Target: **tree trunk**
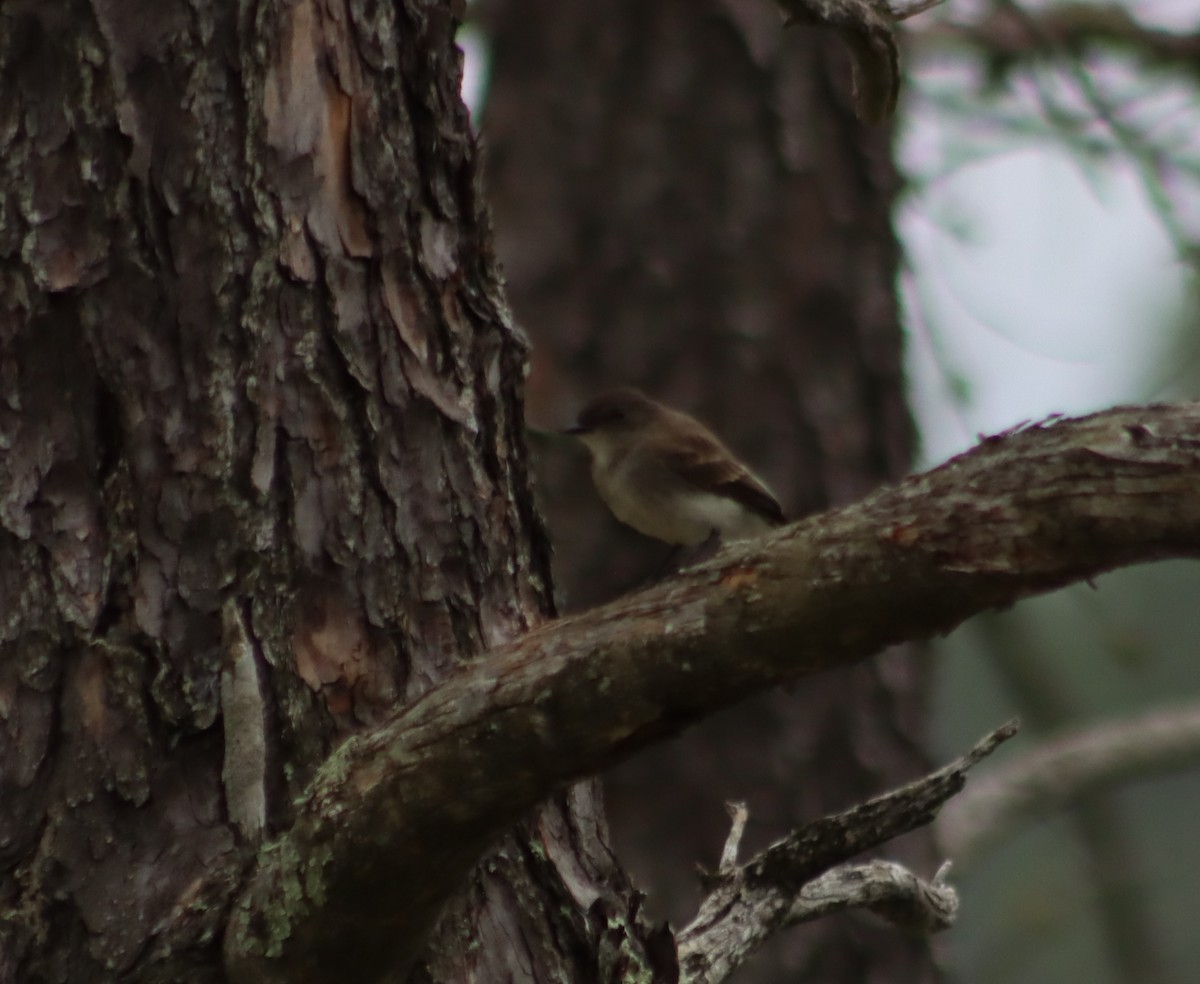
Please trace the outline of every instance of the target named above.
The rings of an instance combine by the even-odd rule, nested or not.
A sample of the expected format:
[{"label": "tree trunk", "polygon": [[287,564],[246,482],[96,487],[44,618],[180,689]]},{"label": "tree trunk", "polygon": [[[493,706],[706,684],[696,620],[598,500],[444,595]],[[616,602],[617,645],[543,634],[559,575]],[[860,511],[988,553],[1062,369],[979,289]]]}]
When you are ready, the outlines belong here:
[{"label": "tree trunk", "polygon": [[[0,671],[3,879],[0,980],[13,982],[110,980],[223,981],[223,928],[258,841],[289,826],[293,800],[334,746],[432,686],[459,663],[551,615],[547,541],[528,489],[520,396],[526,350],[501,297],[476,171],[475,145],[460,98],[455,12],[413,0],[387,4],[148,5],[116,3],[9,4],[1,8],[0,210]],[[425,961],[429,980],[465,979],[467,955],[483,980],[593,977],[606,906],[622,908],[624,883],[609,854],[590,785],[548,804],[478,869],[449,912]],[[396,970],[386,932],[375,951],[305,969],[305,980],[371,980]]]},{"label": "tree trunk", "polygon": [[[852,499],[908,468],[913,432],[903,396],[902,349],[894,285],[898,253],[889,215],[898,184],[886,129],[863,127],[852,118],[848,61],[835,37],[783,29],[772,5],[750,0],[619,2],[600,7],[529,0],[491,0],[484,19],[492,44],[492,73],[484,123],[500,250],[517,318],[536,341],[529,415],[549,428],[563,426],[586,397],[609,385],[633,383],[708,420],[774,487],[792,517]],[[894,652],[878,662],[808,680],[798,692],[766,695],[703,723],[678,742],[654,748],[610,777],[609,802],[622,855],[651,891],[652,908],[678,923],[692,913],[699,894],[693,865],[714,863],[728,824],[722,801],[749,801],[751,847],[791,827],[910,778],[923,768],[924,673],[909,652]],[[548,443],[542,456],[543,494],[556,548],[556,576],[570,607],[584,607],[634,585],[662,564],[666,550],[619,526],[598,504],[581,457]],[[914,981],[933,975],[925,943],[849,916],[791,935],[744,974],[751,980]],[[928,871],[928,840],[910,842],[905,859]]]},{"label": "tree trunk", "polygon": [[[719,559],[619,605],[535,628],[554,616],[547,538],[531,500],[520,389],[527,352],[503,299],[452,40],[461,9],[413,1],[208,7],[114,2],[0,6],[0,727],[0,982],[6,982],[661,981],[679,976],[675,937],[650,925],[612,852],[594,783],[565,786],[741,694],[953,625],[975,611],[1127,562],[1200,551],[1194,406],[1123,411],[995,438],[939,471]],[[616,37],[639,15],[641,64],[670,68],[651,89],[662,118],[639,119],[622,145],[638,164],[648,145],[693,135],[724,164],[680,200],[685,229],[700,230],[692,205],[720,205],[719,257],[685,254],[687,282],[665,244],[648,241],[625,268],[662,326],[679,294],[691,313],[637,378],[694,407],[704,402],[741,427],[758,417],[805,451],[765,469],[797,509],[852,495],[903,460],[909,431],[899,398],[886,149],[847,120],[823,48],[773,49],[749,12],[667,5],[613,11]],[[913,761],[919,676],[904,659],[806,688],[808,706],[779,697],[757,735],[783,742],[747,781],[776,791],[804,767],[799,794],[768,793],[753,807],[771,821],[883,786]],[[775,877],[770,905],[789,909],[803,880],[820,872],[863,882],[865,868],[828,870],[859,850],[927,821],[1005,731],[898,796],[813,826],[764,861],[721,867],[710,902],[741,906]],[[924,945],[845,923],[803,950],[812,978],[916,979],[930,971]],[[927,930],[948,924],[954,892],[907,877],[908,892],[859,900]],[[594,294],[606,375],[641,361],[612,290]],[[686,966],[725,969],[780,923],[771,907],[737,951],[709,953],[716,917],[683,936]],[[608,249],[584,271],[615,291],[625,231],[602,235],[601,213],[581,212],[580,241]],[[713,147],[665,99],[700,87],[731,130]],[[664,184],[655,165],[610,210],[657,226]],[[696,52],[771,86],[749,102],[706,83]],[[707,808],[723,793],[710,737],[711,768],[668,776]],[[589,369],[564,332],[556,369],[577,387]],[[746,764],[745,721],[727,739],[730,760]],[[730,426],[729,433],[751,457],[771,447]],[[805,97],[776,116],[763,93]],[[721,830],[686,849],[689,861],[719,842]],[[703,177],[698,145],[679,175]],[[607,144],[578,146],[608,169]],[[825,236],[811,249],[794,224]]]}]

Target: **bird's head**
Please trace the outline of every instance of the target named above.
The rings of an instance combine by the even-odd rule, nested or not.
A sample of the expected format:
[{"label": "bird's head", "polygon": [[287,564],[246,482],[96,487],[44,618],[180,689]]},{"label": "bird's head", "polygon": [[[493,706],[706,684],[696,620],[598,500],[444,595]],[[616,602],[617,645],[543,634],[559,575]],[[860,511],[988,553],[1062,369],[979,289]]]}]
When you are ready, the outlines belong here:
[{"label": "bird's head", "polygon": [[576,425],[565,432],[585,440],[593,435],[634,430],[653,422],[663,413],[663,408],[636,389],[627,387],[601,394],[589,402],[579,413]]},{"label": "bird's head", "polygon": [[602,465],[623,448],[628,448],[646,428],[650,427],[666,413],[664,408],[634,388],[622,388],[598,395],[582,409],[578,416],[576,425],[564,432],[578,438],[586,445],[597,465]]}]

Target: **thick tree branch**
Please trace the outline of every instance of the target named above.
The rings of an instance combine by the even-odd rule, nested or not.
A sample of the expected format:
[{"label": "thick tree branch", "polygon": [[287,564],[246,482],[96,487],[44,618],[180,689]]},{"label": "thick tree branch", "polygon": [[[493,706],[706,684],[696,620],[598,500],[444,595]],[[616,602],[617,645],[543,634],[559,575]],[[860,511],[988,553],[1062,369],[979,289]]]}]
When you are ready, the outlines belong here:
[{"label": "thick tree branch", "polygon": [[957,862],[970,863],[982,848],[1021,822],[1047,814],[1080,797],[1133,780],[1196,767],[1200,760],[1200,704],[1195,703],[1169,709],[1157,709],[1130,720],[1108,723],[1061,736],[992,772],[946,809],[937,822],[937,836],[942,849]]},{"label": "thick tree branch", "polygon": [[546,794],[755,691],[864,657],[899,642],[945,632],[973,614],[1134,562],[1200,554],[1200,403],[1114,410],[1075,420],[1059,420],[987,438],[971,452],[850,506],[805,520],[760,541],[742,544],[649,589],[579,616],[558,620],[481,658],[369,735],[350,740],[331,757],[299,804],[294,828],[263,851],[258,871],[240,901],[226,939],[230,971],[238,980],[315,980],[334,971],[369,982],[413,959],[442,902],[498,834]]},{"label": "thick tree branch", "polygon": [[[734,851],[728,842],[712,890],[702,902],[696,918],[677,935],[682,979],[694,984],[723,981],[767,939],[780,930],[845,908],[869,906],[893,921],[928,932],[950,925],[958,903],[953,891],[936,877],[933,886],[922,882],[902,867],[884,862],[831,870],[833,866],[930,822],[944,803],[964,786],[967,771],[1017,731],[1013,722],[984,737],[967,755],[920,780],[837,815],[825,817],[793,832],[740,867],[725,862]],[[735,813],[729,841],[733,841],[745,816]]]}]

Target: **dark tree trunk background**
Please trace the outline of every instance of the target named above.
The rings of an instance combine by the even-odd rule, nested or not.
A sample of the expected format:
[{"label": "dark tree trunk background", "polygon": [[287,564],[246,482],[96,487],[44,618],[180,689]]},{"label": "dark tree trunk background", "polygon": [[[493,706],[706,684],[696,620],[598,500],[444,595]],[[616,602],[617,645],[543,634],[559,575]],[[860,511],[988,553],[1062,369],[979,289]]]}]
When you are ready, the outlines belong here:
[{"label": "dark tree trunk background", "polygon": [[[762,0],[628,0],[597,6],[534,0],[489,0],[482,19],[492,45],[492,72],[483,125],[499,249],[516,315],[535,341],[528,414],[546,428],[566,424],[585,397],[606,386],[631,382],[710,421],[771,482],[792,517],[855,498],[907,468],[914,438],[903,391],[901,334],[894,285],[898,255],[890,210],[899,185],[886,128],[863,127],[852,116],[847,58],[837,40],[808,31],[781,31],[779,12]],[[698,896],[693,864],[714,864],[728,825],[722,801],[745,798],[751,807],[750,848],[795,824],[907,780],[923,767],[924,670],[913,654],[896,652],[870,664],[807,681],[795,694],[773,693],[705,722],[679,741],[653,749],[609,777],[609,807],[621,852],[658,910],[677,923],[690,915]],[[557,581],[569,607],[579,609],[629,587],[661,565],[666,548],[643,541],[608,517],[589,486],[584,458],[559,444],[542,445],[542,495],[553,533]],[[759,981],[915,981],[935,976],[926,944],[859,917],[846,917],[791,934],[743,971],[741,979]],[[929,873],[928,841],[917,838],[904,858]]]},{"label": "dark tree trunk background", "polygon": [[[547,542],[527,484],[520,391],[526,353],[499,290],[453,39],[457,14],[444,4],[187,4],[118,2],[0,5],[0,831],[0,982],[139,980],[223,981],[222,928],[258,837],[287,827],[291,801],[334,745],[440,680],[457,662],[519,633],[551,612]],[[625,891],[587,785],[546,807],[481,867],[444,920],[424,966],[425,980],[497,979],[595,978],[598,934]],[[328,978],[366,980],[347,965]]]}]

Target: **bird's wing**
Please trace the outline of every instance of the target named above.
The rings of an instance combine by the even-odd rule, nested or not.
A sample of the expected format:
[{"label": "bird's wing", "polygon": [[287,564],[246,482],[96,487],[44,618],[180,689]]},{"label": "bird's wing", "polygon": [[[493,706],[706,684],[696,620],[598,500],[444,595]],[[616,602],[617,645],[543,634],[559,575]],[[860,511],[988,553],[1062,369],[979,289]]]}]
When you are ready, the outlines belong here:
[{"label": "bird's wing", "polygon": [[683,440],[677,432],[670,445],[662,448],[664,462],[673,472],[698,489],[708,490],[733,500],[773,525],[783,525],[786,521],[781,506],[766,486],[734,457],[716,437],[697,423],[689,420],[695,427],[689,428]]}]

